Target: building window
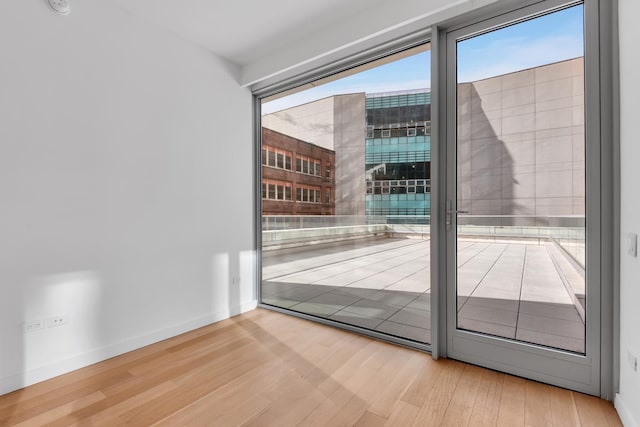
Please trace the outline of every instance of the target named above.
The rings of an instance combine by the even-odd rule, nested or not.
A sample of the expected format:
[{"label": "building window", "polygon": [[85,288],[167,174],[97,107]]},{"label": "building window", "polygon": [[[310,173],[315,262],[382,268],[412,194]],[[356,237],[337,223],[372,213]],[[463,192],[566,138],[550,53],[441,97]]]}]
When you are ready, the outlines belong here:
[{"label": "building window", "polygon": [[325,173],[325,177],[326,179],[330,179],[331,177],[331,163],[329,162],[326,163]]},{"label": "building window", "polygon": [[262,198],[268,200],[291,201],[292,188],[292,184],[288,182],[281,181],[267,180],[263,180],[262,185]]},{"label": "building window", "polygon": [[322,176],[321,168],[321,164],[322,164],[320,160],[303,156],[296,156],[296,172],[316,176]]},{"label": "building window", "polygon": [[321,188],[317,187],[301,185],[296,188],[296,201],[301,202],[320,203],[322,202],[321,197]]},{"label": "building window", "polygon": [[407,137],[416,136],[416,128],[408,128],[407,131]]},{"label": "building window", "polygon": [[390,138],[391,136],[391,130],[382,130],[381,135],[382,138]]},{"label": "building window", "polygon": [[292,157],[292,153],[282,150],[268,146],[263,146],[262,151],[262,165],[287,170],[291,170]]}]

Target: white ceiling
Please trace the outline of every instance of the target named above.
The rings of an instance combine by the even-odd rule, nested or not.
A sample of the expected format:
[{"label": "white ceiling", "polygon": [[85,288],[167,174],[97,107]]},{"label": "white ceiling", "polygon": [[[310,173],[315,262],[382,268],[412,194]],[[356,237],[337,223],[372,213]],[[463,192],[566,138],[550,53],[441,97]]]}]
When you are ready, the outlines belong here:
[{"label": "white ceiling", "polygon": [[198,0],[115,0],[121,7],[142,18],[167,29],[188,40],[204,47],[241,67],[258,58],[263,57],[293,42],[375,6],[383,0]]}]

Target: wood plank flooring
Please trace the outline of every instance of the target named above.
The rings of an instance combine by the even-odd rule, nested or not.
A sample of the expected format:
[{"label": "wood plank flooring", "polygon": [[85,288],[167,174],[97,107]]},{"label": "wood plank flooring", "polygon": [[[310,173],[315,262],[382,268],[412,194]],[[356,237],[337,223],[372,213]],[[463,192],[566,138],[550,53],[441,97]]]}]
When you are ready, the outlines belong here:
[{"label": "wood plank flooring", "polygon": [[253,311],[70,373],[0,397],[0,426],[120,426],[298,426],[436,426],[440,425],[507,426],[621,426],[611,402],[450,360],[433,361],[429,355],[270,311],[258,309]]}]

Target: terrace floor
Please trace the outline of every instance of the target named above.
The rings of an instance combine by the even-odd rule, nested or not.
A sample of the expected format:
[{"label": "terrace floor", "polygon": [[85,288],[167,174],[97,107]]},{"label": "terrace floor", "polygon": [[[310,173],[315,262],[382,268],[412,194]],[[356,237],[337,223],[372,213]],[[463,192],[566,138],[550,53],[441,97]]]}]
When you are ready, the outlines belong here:
[{"label": "terrace floor", "polygon": [[[263,252],[263,276],[262,299],[264,303],[422,342],[430,343],[430,246],[428,240],[371,238],[294,249],[267,251]],[[569,282],[578,288],[585,281],[558,248],[551,243],[496,242],[460,239],[458,243],[458,328],[584,353],[584,323],[567,290]]]}]

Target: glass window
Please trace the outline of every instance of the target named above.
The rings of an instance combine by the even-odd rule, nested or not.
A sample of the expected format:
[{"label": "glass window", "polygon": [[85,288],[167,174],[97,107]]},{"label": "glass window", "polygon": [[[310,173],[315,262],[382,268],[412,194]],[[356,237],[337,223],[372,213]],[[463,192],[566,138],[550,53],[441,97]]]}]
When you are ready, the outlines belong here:
[{"label": "glass window", "polygon": [[276,197],[276,188],[275,184],[269,184],[269,199],[275,199]]},{"label": "glass window", "polygon": [[284,168],[284,155],[280,153],[277,153],[277,167],[280,168]]},{"label": "glass window", "polygon": [[[291,185],[296,203],[264,203],[262,212],[263,218],[279,218],[279,229],[305,229],[305,238],[300,235],[282,236],[286,241],[273,242],[263,238],[262,268],[264,272],[261,285],[264,304],[277,305],[286,299],[298,303],[291,309],[305,313],[304,303],[313,298],[308,291],[319,287],[314,277],[296,273],[295,283],[281,281],[270,271],[293,260],[290,266],[293,270],[309,265],[315,270],[313,275],[332,288],[338,288],[357,281],[355,298],[359,301],[372,293],[380,279],[370,280],[354,276],[350,255],[354,249],[367,254],[365,263],[373,267],[387,257],[387,250],[397,250],[397,265],[405,265],[417,252],[424,255],[403,284],[401,277],[384,277],[384,285],[398,284],[397,289],[389,289],[380,305],[390,305],[383,319],[374,320],[380,313],[365,315],[361,325],[423,343],[429,341],[429,275],[423,272],[429,252],[428,240],[414,247],[416,240],[403,238],[402,233],[381,234],[374,237],[364,236],[350,226],[371,224],[371,215],[388,215],[394,211],[403,218],[375,218],[395,230],[407,230],[405,223],[421,227],[409,227],[417,233],[428,233],[428,218],[404,218],[416,209],[412,206],[398,207],[400,196],[381,195],[383,189],[388,195],[392,187],[374,184],[371,168],[383,176],[402,163],[416,163],[428,159],[428,141],[422,147],[402,145],[398,141],[407,138],[407,123],[425,113],[429,98],[429,89],[430,47],[428,43],[404,52],[396,57],[386,57],[379,64],[367,64],[368,81],[365,90],[352,90],[363,86],[342,85],[348,89],[339,94],[344,103],[331,103],[322,101],[333,92],[324,90],[340,79],[324,84],[316,99],[312,94],[318,87],[309,89],[310,101],[303,103],[288,94],[277,94],[278,102],[272,104],[268,97],[262,100],[262,120],[286,138],[286,146],[279,140],[275,152],[284,154],[284,169],[288,170],[287,155],[295,162],[296,183]],[[390,318],[397,310],[393,304],[396,295],[400,298],[416,298],[415,307],[406,308],[419,318],[413,326],[395,322]],[[329,304],[320,303],[322,313],[336,313],[338,321],[348,322],[355,317],[346,308],[352,304],[348,297],[343,301],[333,301]],[[322,142],[309,135],[308,129],[330,129],[335,131],[322,135]],[[350,135],[349,150],[331,149],[340,146],[341,135]],[[339,105],[348,120],[334,121],[336,110],[329,112]],[[377,80],[386,69],[393,75],[383,84]],[[263,232],[277,229],[263,221]],[[308,114],[311,110],[320,108],[328,114]],[[284,200],[288,199],[287,183],[277,182],[284,187]],[[362,77],[350,69],[350,78],[358,80]],[[287,250],[271,246],[285,243]],[[318,250],[330,257],[317,257]],[[407,193],[406,188],[393,190]],[[397,90],[410,92],[398,95]],[[380,133],[385,128],[384,139]],[[393,179],[382,177],[380,181]]]}]

